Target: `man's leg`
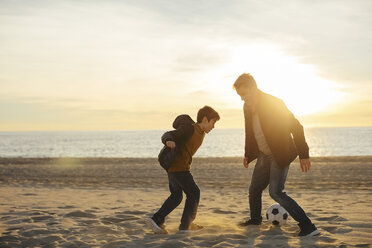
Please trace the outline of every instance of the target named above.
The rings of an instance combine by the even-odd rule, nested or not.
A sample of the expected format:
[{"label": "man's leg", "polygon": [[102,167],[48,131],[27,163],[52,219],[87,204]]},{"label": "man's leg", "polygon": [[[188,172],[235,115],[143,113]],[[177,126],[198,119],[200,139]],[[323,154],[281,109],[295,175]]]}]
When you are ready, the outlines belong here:
[{"label": "man's leg", "polygon": [[269,192],[271,197],[288,211],[288,212],[294,219],[300,223],[307,223],[305,224],[311,223],[310,219],[307,216],[302,208],[290,197],[284,192],[283,192],[286,179],[288,172],[289,166],[283,168],[279,168],[273,157],[271,161],[270,174],[270,181]]},{"label": "man's leg", "polygon": [[265,155],[261,153],[259,154],[252,176],[251,183],[249,189],[249,197],[250,211],[251,221],[259,223],[262,221],[261,210],[262,212],[262,193],[269,183],[270,175],[270,164]]},{"label": "man's leg", "polygon": [[177,181],[180,186],[185,193],[187,198],[186,199],[183,213],[182,215],[180,229],[187,230],[195,218],[197,213],[197,209],[199,204],[200,195],[200,191],[194,180],[192,174],[188,171],[184,171],[186,172],[176,172]]},{"label": "man's leg", "polygon": [[289,166],[283,168],[279,168],[274,159],[272,157],[272,161],[270,169],[270,181],[269,192],[271,197],[288,211],[288,213],[300,224],[298,224],[301,229],[300,236],[312,236],[317,235],[320,233],[315,226],[307,216],[303,209],[290,197],[283,191],[289,167]]},{"label": "man's leg", "polygon": [[177,177],[172,173],[168,173],[169,187],[171,194],[165,201],[160,209],[152,217],[155,221],[159,225],[163,224],[166,216],[171,212],[181,203],[183,196],[182,188],[181,187],[178,183]]}]

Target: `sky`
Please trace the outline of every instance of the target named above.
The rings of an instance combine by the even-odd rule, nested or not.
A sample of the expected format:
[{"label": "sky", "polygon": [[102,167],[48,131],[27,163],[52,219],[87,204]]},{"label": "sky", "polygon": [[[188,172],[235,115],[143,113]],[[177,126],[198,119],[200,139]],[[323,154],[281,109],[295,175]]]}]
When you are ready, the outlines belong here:
[{"label": "sky", "polygon": [[303,0],[276,1],[254,0],[238,1],[234,0],[196,1],[163,0],[103,1],[42,1],[0,0],[0,131],[69,130],[118,130],[169,129],[177,114],[190,114],[195,120],[198,109],[208,104],[220,113],[221,120],[216,124],[216,128],[243,128],[244,124],[241,100],[231,86],[241,73],[252,73],[260,89],[282,99],[305,127],[342,126],[372,126],[372,75],[370,67],[372,63],[372,2],[367,0],[346,1],[340,0],[309,1]]}]

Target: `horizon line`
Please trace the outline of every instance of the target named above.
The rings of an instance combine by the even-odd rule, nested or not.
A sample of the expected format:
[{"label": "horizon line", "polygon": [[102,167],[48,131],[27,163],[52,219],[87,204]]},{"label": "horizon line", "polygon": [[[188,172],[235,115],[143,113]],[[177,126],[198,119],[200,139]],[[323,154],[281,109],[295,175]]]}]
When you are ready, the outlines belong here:
[{"label": "horizon line", "polygon": [[[105,129],[85,130],[78,129],[66,130],[68,129],[64,130],[60,129],[62,130],[10,130],[6,131],[0,130],[0,133],[5,133],[26,132],[107,132],[126,131],[159,131],[172,130],[170,129]],[[304,127],[304,129],[323,128],[372,128],[372,126],[306,126],[308,127]],[[240,128],[216,128],[213,130],[244,130],[244,126]]]}]

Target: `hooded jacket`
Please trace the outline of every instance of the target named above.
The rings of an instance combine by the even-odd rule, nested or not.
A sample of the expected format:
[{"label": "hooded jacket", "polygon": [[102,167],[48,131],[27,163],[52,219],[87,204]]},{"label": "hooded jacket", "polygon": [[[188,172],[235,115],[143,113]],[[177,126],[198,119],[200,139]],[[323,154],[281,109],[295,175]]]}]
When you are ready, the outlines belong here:
[{"label": "hooded jacket", "polygon": [[[195,123],[189,115],[184,114],[176,117],[172,125],[175,130],[167,131],[162,135],[161,140],[164,145],[160,152],[158,156],[158,160],[161,165],[167,172],[175,158],[176,155],[179,151],[191,137],[194,131],[194,125]],[[176,148],[172,149],[166,146],[166,141],[174,141],[176,144]]]},{"label": "hooded jacket", "polygon": [[[300,123],[287,108],[283,101],[275,97],[260,91],[259,90],[256,109],[260,122],[261,127],[267,143],[277,164],[282,168],[287,166],[299,155],[300,159],[309,158],[309,148],[305,140],[303,127]],[[252,124],[252,113],[248,106],[244,104],[245,130],[246,137],[245,140],[245,155],[248,159],[248,163],[254,160],[258,157],[259,151],[257,143],[254,136]]]}]

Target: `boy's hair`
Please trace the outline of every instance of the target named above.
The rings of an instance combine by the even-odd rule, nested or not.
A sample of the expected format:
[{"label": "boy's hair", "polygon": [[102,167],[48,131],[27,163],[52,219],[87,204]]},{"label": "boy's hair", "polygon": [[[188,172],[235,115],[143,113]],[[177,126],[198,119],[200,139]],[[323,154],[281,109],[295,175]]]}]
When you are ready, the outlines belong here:
[{"label": "boy's hair", "polygon": [[247,73],[243,73],[238,77],[233,86],[233,87],[236,91],[236,89],[242,87],[253,88],[251,87],[257,88],[257,85],[255,80],[251,74]]},{"label": "boy's hair", "polygon": [[220,118],[219,114],[212,108],[209,106],[205,106],[199,110],[197,114],[197,123],[201,123],[204,117],[206,117],[208,121],[208,122],[212,119],[216,119],[218,121]]}]

